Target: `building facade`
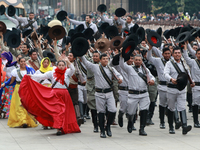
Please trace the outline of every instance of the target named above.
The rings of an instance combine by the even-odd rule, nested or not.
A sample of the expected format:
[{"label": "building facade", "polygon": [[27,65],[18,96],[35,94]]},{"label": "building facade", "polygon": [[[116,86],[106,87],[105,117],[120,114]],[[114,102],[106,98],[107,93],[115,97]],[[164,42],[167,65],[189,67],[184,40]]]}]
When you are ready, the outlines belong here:
[{"label": "building facade", "polygon": [[125,10],[129,11],[129,0],[63,0],[64,11],[65,9],[66,11],[76,15],[79,16],[84,12],[86,14],[87,14],[91,11],[97,11],[97,9],[98,5],[103,4],[105,4],[107,6],[107,10],[109,10],[111,4],[112,6],[117,8],[122,6],[122,8],[127,9]]}]

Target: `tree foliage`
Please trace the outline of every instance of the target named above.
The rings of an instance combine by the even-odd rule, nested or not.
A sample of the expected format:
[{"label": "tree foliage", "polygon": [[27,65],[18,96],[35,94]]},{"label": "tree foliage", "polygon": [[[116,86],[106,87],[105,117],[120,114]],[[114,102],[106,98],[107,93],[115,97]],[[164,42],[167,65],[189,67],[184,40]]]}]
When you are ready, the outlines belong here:
[{"label": "tree foliage", "polygon": [[187,12],[191,13],[189,14],[196,13],[199,11],[200,11],[200,1],[192,0],[145,0],[150,2],[149,5],[150,3],[149,7],[151,8],[151,12],[156,14],[159,13],[171,13],[169,14],[173,13],[177,14],[177,13],[182,11]]}]

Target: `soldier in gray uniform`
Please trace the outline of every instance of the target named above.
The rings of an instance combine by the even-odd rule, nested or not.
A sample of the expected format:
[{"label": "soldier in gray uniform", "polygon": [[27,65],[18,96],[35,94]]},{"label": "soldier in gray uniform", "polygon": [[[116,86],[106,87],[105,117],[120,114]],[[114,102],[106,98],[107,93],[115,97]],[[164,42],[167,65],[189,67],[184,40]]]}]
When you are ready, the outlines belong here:
[{"label": "soldier in gray uniform", "polygon": [[29,15],[28,19],[27,17],[17,17],[19,16],[15,15],[15,18],[22,24],[24,25],[20,28],[22,30],[28,28],[29,29],[33,29],[37,30],[38,26],[37,23],[34,18],[35,16],[33,12],[30,12]]},{"label": "soldier in gray uniform", "polygon": [[[112,90],[112,80],[114,73],[118,79],[118,83],[122,83],[123,78],[115,69],[108,66],[108,57],[107,55],[103,53],[100,57],[100,64],[94,64],[86,60],[86,59],[83,55],[81,58],[83,63],[86,67],[87,69],[92,71],[94,73],[95,81],[95,94],[96,106],[97,110],[99,113],[99,124],[101,132],[100,135],[101,138],[106,138],[105,131],[106,128],[107,135],[111,137],[112,135],[112,133],[110,127],[114,119],[116,111],[117,111],[115,104],[115,101]],[[108,112],[108,116],[107,123],[105,129],[104,128],[104,118],[106,110],[106,106],[107,106]]]},{"label": "soldier in gray uniform", "polygon": [[78,73],[78,101],[80,110],[81,118],[83,118],[84,120],[84,122],[86,122],[85,118],[84,117],[87,105],[87,91],[85,87],[87,78],[87,70],[86,68],[78,58],[76,61],[75,59],[75,68],[77,69]]},{"label": "soldier in gray uniform", "polygon": [[[123,117],[124,113],[128,112],[127,111],[127,107],[128,107],[127,103],[128,97],[128,76],[126,72],[118,65],[113,65],[111,60],[110,65],[111,66],[112,66],[121,74],[123,78],[123,82],[120,84],[118,88],[120,89],[118,91],[119,95],[120,107],[118,117],[118,123],[120,127],[123,127]],[[133,61],[129,61],[127,61],[127,65],[128,63],[129,62],[131,63],[129,65],[132,65]],[[131,60],[133,60],[133,56],[132,54]]]},{"label": "soldier in gray uniform", "polygon": [[[87,71],[87,80],[86,84],[87,94],[87,104],[91,111],[92,119],[93,124],[94,128],[93,132],[98,132],[98,128],[97,117],[98,117],[97,112],[95,98],[95,83],[94,74],[89,68]],[[93,60],[91,62],[95,64],[99,64],[100,60],[100,53],[99,55],[98,51],[94,51],[93,54]]]},{"label": "soldier in gray uniform", "polygon": [[[134,56],[134,62],[135,66],[131,66],[124,63],[124,58],[120,57],[120,63],[119,61],[120,66],[128,75],[128,85],[129,89],[128,102],[127,100],[128,106],[127,110],[128,124],[127,129],[130,134],[132,132],[133,120],[134,114],[136,114],[136,110],[139,102],[140,112],[140,126],[139,135],[141,135],[146,136],[147,134],[144,130],[144,129],[146,125],[147,113],[149,106],[150,102],[149,95],[147,91],[147,84],[152,85],[154,84],[155,79],[148,69],[146,68],[145,70],[142,60],[142,56],[137,54],[137,55]],[[147,74],[149,78],[148,82],[147,80]]]},{"label": "soldier in gray uniform", "polygon": [[149,51],[147,53],[147,58],[156,68],[158,76],[159,81],[158,82],[159,86],[158,84],[159,101],[159,110],[160,126],[161,129],[165,129],[164,114],[165,116],[165,109],[167,105],[167,93],[166,95],[167,87],[167,82],[164,76],[164,68],[167,61],[169,61],[169,60],[171,56],[171,50],[170,52],[169,48],[164,48],[163,51],[163,58],[156,58],[152,56],[152,47],[153,46],[149,45]]},{"label": "soldier in gray uniform", "polygon": [[193,115],[194,127],[196,128],[200,128],[200,125],[198,119],[198,106],[200,106],[200,49],[197,49],[196,52],[196,59],[192,59],[188,56],[187,51],[187,50],[186,46],[185,46],[183,54],[183,56],[189,66],[191,71],[191,75],[193,80],[195,84],[195,85],[192,89],[192,94],[193,102],[192,100]]},{"label": "soldier in gray uniform", "polygon": [[134,26],[134,24],[132,22],[133,19],[132,16],[128,15],[130,16],[127,16],[126,20],[124,20],[121,18],[119,18],[119,22],[122,24],[122,28],[126,28],[130,30],[130,28]]},{"label": "soldier in gray uniform", "polygon": [[[164,74],[166,79],[168,83],[167,88],[168,86],[167,93],[168,112],[169,134],[175,134],[174,128],[173,125],[173,118],[174,112],[176,108],[177,107],[177,111],[180,112],[181,119],[182,123],[182,134],[186,134],[190,131],[192,127],[187,125],[186,107],[185,109],[186,101],[186,88],[181,91],[178,90],[176,84],[177,84],[176,80],[178,76],[178,74],[185,71],[181,58],[181,50],[179,47],[175,47],[173,50],[173,58],[169,61],[167,62],[165,67],[164,70]],[[177,103],[177,106],[176,105]]]}]

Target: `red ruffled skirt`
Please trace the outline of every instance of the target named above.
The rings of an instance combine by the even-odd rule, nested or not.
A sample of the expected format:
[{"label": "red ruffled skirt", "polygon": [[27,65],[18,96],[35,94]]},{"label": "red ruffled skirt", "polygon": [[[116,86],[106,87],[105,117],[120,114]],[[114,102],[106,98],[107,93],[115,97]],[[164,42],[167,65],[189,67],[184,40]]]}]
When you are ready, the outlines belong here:
[{"label": "red ruffled skirt", "polygon": [[73,104],[71,98],[67,89],[54,89],[47,87],[44,86],[34,81],[28,76],[25,75],[22,80],[20,84],[19,95],[21,99],[22,104],[27,111],[31,114],[35,116],[35,117],[41,124],[45,126],[49,126],[57,129],[61,129],[63,133],[70,133],[81,132],[79,127],[77,123],[76,117]]}]

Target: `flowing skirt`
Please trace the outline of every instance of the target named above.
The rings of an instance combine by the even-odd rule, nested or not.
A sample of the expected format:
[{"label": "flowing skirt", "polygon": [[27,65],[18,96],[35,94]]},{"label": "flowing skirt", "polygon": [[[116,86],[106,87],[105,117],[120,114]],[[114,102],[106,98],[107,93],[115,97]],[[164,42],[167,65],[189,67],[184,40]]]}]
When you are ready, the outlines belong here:
[{"label": "flowing skirt", "polygon": [[24,76],[22,81],[20,85],[19,94],[20,95],[22,104],[27,111],[31,114],[35,116],[35,117],[41,124],[45,126],[49,126],[57,129],[61,129],[62,132],[66,134],[67,133],[71,133],[80,132],[80,129],[77,123],[76,117],[72,101],[67,89],[54,89],[47,87],[44,86],[34,81],[28,76]]},{"label": "flowing skirt", "polygon": [[20,127],[24,124],[27,124],[29,128],[30,127],[37,127],[37,123],[35,122],[33,117],[27,113],[27,112],[23,107],[21,104],[20,98],[18,93],[20,85],[18,84],[16,84],[15,87],[12,97],[11,101],[10,110],[8,121],[8,124],[6,124],[10,127]]}]

